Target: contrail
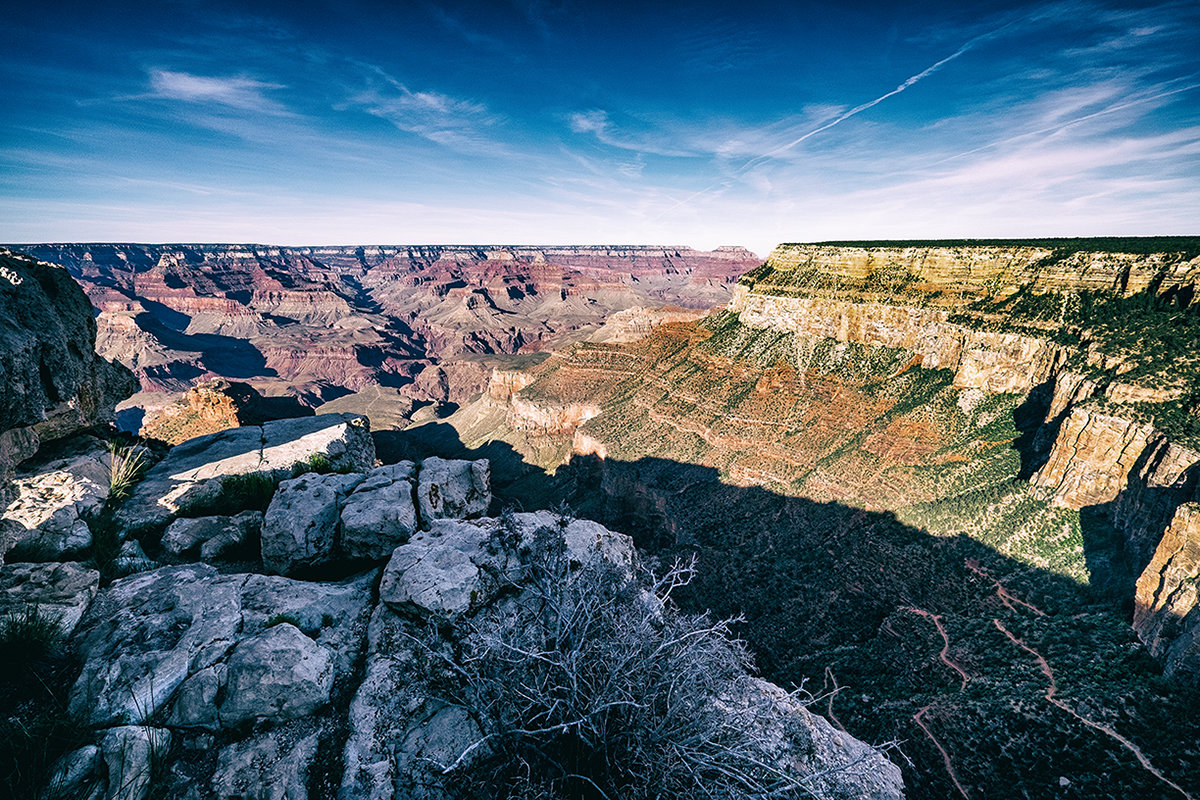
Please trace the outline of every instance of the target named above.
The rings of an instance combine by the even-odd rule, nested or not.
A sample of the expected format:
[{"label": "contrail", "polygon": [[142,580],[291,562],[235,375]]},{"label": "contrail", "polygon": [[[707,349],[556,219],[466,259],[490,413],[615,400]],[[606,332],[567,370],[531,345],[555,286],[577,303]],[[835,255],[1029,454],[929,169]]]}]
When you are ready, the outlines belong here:
[{"label": "contrail", "polygon": [[980,37],[976,37],[962,46],[955,52],[932,65],[921,72],[908,78],[891,91],[846,112],[835,119],[806,133],[789,143],[785,144],[746,162],[738,171],[740,173],[798,145],[810,138],[837,125],[845,120],[871,108],[892,97],[899,94],[953,60],[967,52]]},{"label": "contrail", "polygon": [[[972,38],[950,55],[938,61],[919,73],[911,76],[889,92],[845,112],[833,120],[804,134],[795,140],[748,160],[732,174],[738,175],[793,148],[814,136],[825,131],[854,116],[875,106],[884,101],[901,93],[947,64],[965,53],[979,41],[993,37],[1012,25],[1009,23],[995,30]],[[656,221],[667,214],[722,185],[728,183],[728,179],[718,181],[678,202],[658,215]]]}]

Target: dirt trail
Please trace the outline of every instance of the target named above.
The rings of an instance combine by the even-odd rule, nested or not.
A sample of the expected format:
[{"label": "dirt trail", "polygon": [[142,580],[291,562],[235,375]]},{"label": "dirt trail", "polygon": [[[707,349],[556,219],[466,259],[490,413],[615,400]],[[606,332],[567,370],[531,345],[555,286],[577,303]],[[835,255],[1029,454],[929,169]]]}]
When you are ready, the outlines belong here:
[{"label": "dirt trail", "polygon": [[948,653],[950,644],[940,616],[919,608],[908,606],[900,607],[900,611],[909,611],[929,619],[933,622],[942,638],[944,643],[939,655],[940,660],[960,675],[962,683],[960,688],[965,689],[970,679],[964,669],[949,658]]},{"label": "dirt trail", "polygon": [[957,778],[952,766],[951,758],[946,750],[929,729],[922,718],[929,710],[931,706],[927,705],[917,712],[913,717],[914,722],[919,726],[941,754],[947,773],[960,794],[967,800],[969,800],[968,794]]},{"label": "dirt trail", "polygon": [[832,688],[828,694],[828,699],[827,718],[840,729],[844,732],[848,733],[848,731],[834,713],[833,708],[833,704],[836,696],[842,687],[840,687],[831,669],[827,666],[825,669],[826,685],[831,682]]},{"label": "dirt trail", "polygon": [[1137,746],[1107,725],[1094,722],[1078,714],[1065,703],[1055,697],[1058,688],[1052,669],[1042,655],[1017,637],[998,620],[993,618],[994,624],[1011,642],[1031,655],[1036,659],[1041,670],[1050,682],[1045,694],[1046,700],[1090,728],[1106,734],[1120,743],[1134,755],[1142,767],[1162,782],[1174,789],[1187,800],[1194,800],[1191,795],[1156,769]]},{"label": "dirt trail", "polygon": [[1017,611],[1015,605],[1019,605],[1031,611],[1039,616],[1047,616],[1040,608],[1011,594],[1001,583],[980,567],[978,561],[972,558],[968,558],[963,561],[967,568],[976,574],[993,583],[996,589],[997,595],[1003,604],[1012,611]]}]

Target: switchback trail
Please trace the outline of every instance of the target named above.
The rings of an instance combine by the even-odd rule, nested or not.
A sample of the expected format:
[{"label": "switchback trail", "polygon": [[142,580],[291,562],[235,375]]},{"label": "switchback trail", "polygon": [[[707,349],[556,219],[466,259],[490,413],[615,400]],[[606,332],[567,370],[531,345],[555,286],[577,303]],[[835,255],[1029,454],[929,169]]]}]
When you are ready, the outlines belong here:
[{"label": "switchback trail", "polygon": [[943,640],[943,647],[939,654],[941,661],[954,670],[960,675],[962,683],[960,688],[965,689],[970,679],[965,670],[949,658],[948,653],[950,643],[940,616],[919,608],[908,606],[900,607],[900,611],[909,611],[929,619],[933,622]]},{"label": "switchback trail", "polygon": [[1039,616],[1046,616],[1045,612],[1036,606],[1013,595],[1006,589],[1000,581],[994,578],[981,567],[976,559],[968,558],[964,560],[965,566],[974,573],[993,583],[999,598],[1004,605],[1012,611],[1016,611],[1015,604],[1022,606]]},{"label": "switchback trail", "polygon": [[1055,697],[1058,688],[1052,669],[1042,655],[1016,636],[997,619],[993,618],[994,624],[1012,643],[1030,654],[1036,659],[1041,670],[1050,682],[1045,694],[1046,700],[1090,728],[1101,732],[1116,740],[1132,753],[1144,768],[1162,782],[1174,789],[1187,800],[1194,800],[1190,794],[1168,778],[1151,764],[1149,760],[1137,746],[1108,726],[1094,722],[1078,714],[1065,703]]},{"label": "switchback trail", "polygon": [[954,785],[963,797],[969,800],[969,796],[964,788],[956,777],[949,754],[929,729],[922,718],[929,710],[931,706],[926,705],[917,712],[913,717],[914,722],[918,725],[938,750],[940,752],[944,762],[945,768]]}]

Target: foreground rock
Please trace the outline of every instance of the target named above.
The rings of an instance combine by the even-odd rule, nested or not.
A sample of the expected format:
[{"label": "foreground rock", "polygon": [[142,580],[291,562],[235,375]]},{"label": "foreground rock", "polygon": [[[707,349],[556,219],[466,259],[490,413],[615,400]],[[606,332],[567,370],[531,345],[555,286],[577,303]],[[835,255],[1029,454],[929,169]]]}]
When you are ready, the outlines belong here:
[{"label": "foreground rock", "polygon": [[3,513],[3,518],[15,524],[17,530],[11,545],[17,549],[8,558],[19,561],[26,555],[36,555],[40,561],[77,555],[92,545],[92,534],[84,519],[100,510],[109,493],[112,465],[112,455],[104,444],[93,437],[86,436],[73,443],[71,451],[47,462],[32,465],[18,474],[13,483],[18,495]]},{"label": "foreground rock", "polygon": [[99,572],[73,563],[47,563],[43,564],[9,564],[0,569],[0,618],[18,618],[27,613],[36,613],[42,617],[54,620],[65,637],[73,632],[99,588]]},{"label": "foreground rock", "polygon": [[[137,386],[130,371],[95,354],[96,326],[88,297],[64,268],[0,248],[0,387],[0,508],[5,508],[19,494],[11,482],[16,465],[36,453],[40,441],[61,438],[89,426],[112,419],[114,405],[136,391]],[[4,550],[3,528],[7,526],[0,524],[0,559]]]},{"label": "foreground rock", "polygon": [[[71,694],[71,711],[95,729],[101,761],[87,761],[89,751],[74,754],[74,783],[80,787],[100,786],[108,797],[142,800],[147,794],[151,762],[164,758],[167,742],[193,749],[219,737],[224,745],[214,759],[170,761],[170,769],[157,769],[170,797],[213,797],[210,787],[231,796],[306,798],[307,775],[319,748],[336,742],[337,714],[332,707],[346,692],[364,641],[375,573],[365,573],[337,583],[314,583],[250,574],[222,575],[207,565],[165,567],[116,581],[98,595],[81,624],[76,638],[84,666]],[[114,784],[114,774],[134,778]],[[290,787],[287,794],[271,794],[279,787]]]},{"label": "foreground rock", "polygon": [[[456,798],[453,781],[489,756],[496,732],[480,710],[445,701],[459,671],[444,666],[462,648],[521,627],[522,613],[542,605],[546,586],[535,580],[541,552],[560,552],[570,574],[589,568],[604,569],[615,587],[636,585],[636,553],[630,539],[589,521],[566,520],[546,511],[497,519],[434,521],[430,528],[396,549],[384,572],[379,591],[380,602],[371,619],[365,675],[351,705],[340,799]],[[900,771],[875,750],[830,726],[776,686],[743,675],[734,678],[704,711],[718,725],[741,726],[763,746],[756,750],[774,769],[794,776],[819,797],[901,798]],[[650,621],[672,612],[646,591],[616,592],[617,601],[650,609],[639,618]],[[519,649],[507,651],[509,659],[521,658]]]},{"label": "foreground rock", "polygon": [[266,422],[262,425],[230,429],[192,439],[172,449],[166,458],[149,471],[120,509],[118,522],[126,531],[165,526],[183,507],[219,496],[223,480],[231,476],[255,473],[277,476],[288,475],[297,464],[305,464],[315,457],[325,459],[333,469],[365,472],[374,465],[374,447],[365,419],[356,416],[333,414]]},{"label": "foreground rock", "polygon": [[486,512],[492,500],[489,461],[446,460],[434,457],[417,464],[406,462],[378,467],[366,474],[306,474],[281,483],[268,508],[262,522],[261,543],[263,566],[268,572],[297,576],[309,574],[316,568],[385,560],[416,531],[444,520],[477,517]]}]

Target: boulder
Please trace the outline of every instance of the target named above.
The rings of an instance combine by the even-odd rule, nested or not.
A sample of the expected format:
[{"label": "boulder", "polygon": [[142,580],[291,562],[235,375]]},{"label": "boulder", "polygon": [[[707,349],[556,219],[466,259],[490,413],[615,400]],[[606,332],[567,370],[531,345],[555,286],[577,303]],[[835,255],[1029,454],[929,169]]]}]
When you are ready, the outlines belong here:
[{"label": "boulder", "polygon": [[305,800],[309,798],[308,783],[311,766],[315,759],[320,741],[320,733],[314,732],[298,739],[285,729],[277,729],[222,748],[217,755],[217,765],[212,780],[212,788],[218,798],[241,798],[245,800]]},{"label": "boulder", "polygon": [[400,463],[378,467],[368,474],[349,497],[341,513],[341,545],[344,556],[353,559],[381,560],[388,558],[395,548],[409,539],[418,526],[414,497],[414,485],[415,465],[411,462]]},{"label": "boulder", "polygon": [[109,492],[112,457],[105,445],[95,438],[86,436],[73,445],[74,452],[44,463],[31,464],[18,473],[12,484],[18,495],[3,513],[3,518],[20,526],[12,544],[16,550],[8,555],[8,560],[20,560],[34,556],[39,560],[48,560],[77,555],[92,545],[92,535],[85,519],[100,510]]},{"label": "boulder", "polygon": [[430,457],[421,462],[418,478],[418,488],[417,493],[420,517],[425,526],[433,520],[442,518],[463,519],[482,516],[487,513],[492,497],[490,487],[490,465],[486,459],[474,461],[452,460]]},{"label": "boulder", "polygon": [[136,486],[118,513],[118,522],[125,531],[166,526],[186,506],[219,498],[224,479],[230,476],[257,473],[278,477],[290,475],[294,468],[319,457],[329,462],[333,469],[365,472],[374,466],[374,447],[365,419],[354,415],[327,414],[310,417],[270,421],[263,424],[230,429],[192,439],[174,447],[163,460],[154,466]]},{"label": "boulder", "polygon": [[[182,727],[209,727],[224,720],[224,705],[205,710],[204,703],[239,696],[241,689],[226,691],[233,680],[233,650],[241,652],[238,663],[245,665],[237,687],[245,686],[246,652],[269,653],[280,635],[278,631],[248,649],[241,644],[285,623],[308,642],[295,645],[320,662],[309,646],[321,649],[335,679],[348,677],[361,649],[376,573],[366,573],[335,583],[302,582],[270,575],[223,575],[204,563],[160,568],[115,581],[94,600],[76,634],[83,669],[71,692],[70,710],[96,727],[135,723],[169,712],[169,718]],[[233,719],[243,717],[250,702],[242,699],[231,713]]]},{"label": "boulder", "polygon": [[340,509],[347,496],[364,479],[361,474],[307,474],[281,483],[263,519],[261,535],[263,565],[270,573],[293,574],[302,570],[334,561]]},{"label": "boulder", "polygon": [[256,636],[242,640],[233,650],[228,661],[228,678],[224,700],[220,708],[220,721],[227,726],[235,726],[245,721],[267,719],[289,719],[308,715],[328,703],[333,683],[333,661],[329,652],[290,623],[280,623],[269,628]]},{"label": "boulder", "polygon": [[478,526],[454,520],[436,520],[431,530],[416,536],[409,542],[396,548],[384,571],[379,590],[380,600],[398,612],[453,620],[461,617],[490,597],[492,587],[487,582],[483,567],[492,563],[492,557],[482,546],[488,534]]},{"label": "boulder", "polygon": [[245,542],[247,538],[261,528],[263,516],[261,512],[247,511],[234,516],[218,516],[177,519],[170,524],[162,537],[160,545],[165,552],[175,556],[182,556],[198,552],[203,560],[207,561],[217,557]]},{"label": "boulder", "polygon": [[101,761],[101,750],[95,745],[86,745],[63,755],[52,768],[43,793],[43,800],[77,800],[91,797],[90,791],[98,782],[98,772]]},{"label": "boulder", "polygon": [[34,607],[41,616],[55,619],[64,636],[69,636],[74,630],[95,596],[99,585],[100,573],[72,562],[35,564],[20,563],[0,566],[0,618],[19,615]]},{"label": "boulder", "polygon": [[138,726],[120,726],[106,730],[101,740],[100,747],[107,770],[108,782],[106,800],[144,800],[149,794],[152,784],[155,761],[164,756],[170,744],[170,732],[164,729]]}]

